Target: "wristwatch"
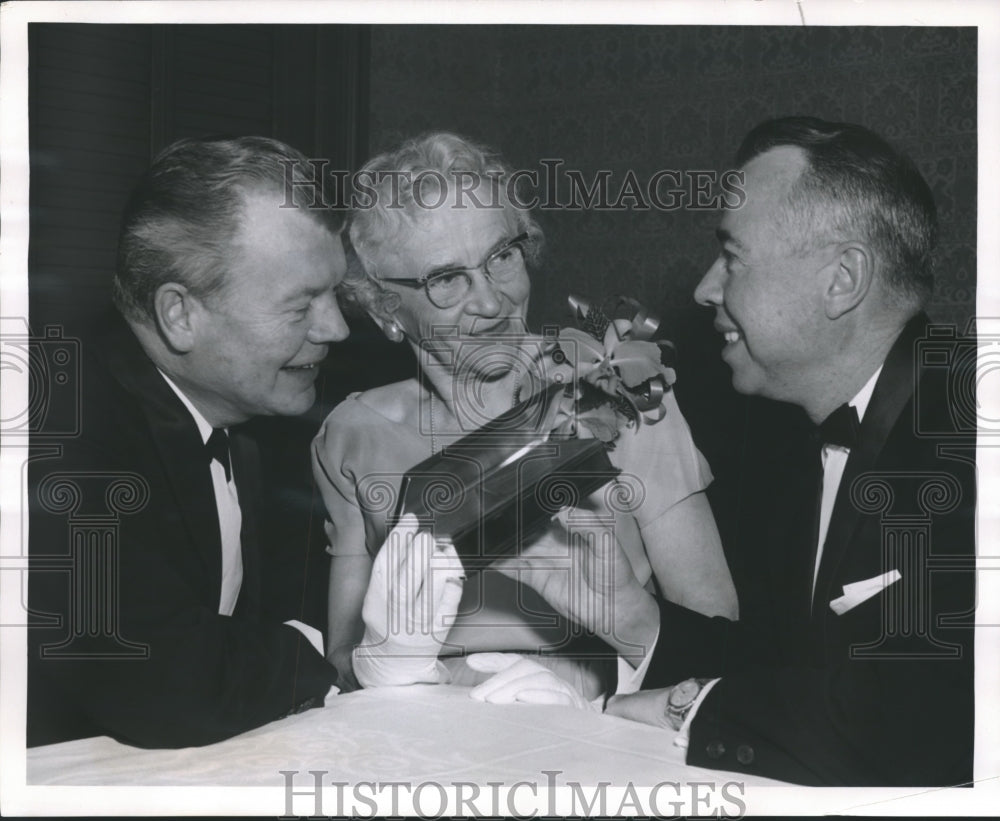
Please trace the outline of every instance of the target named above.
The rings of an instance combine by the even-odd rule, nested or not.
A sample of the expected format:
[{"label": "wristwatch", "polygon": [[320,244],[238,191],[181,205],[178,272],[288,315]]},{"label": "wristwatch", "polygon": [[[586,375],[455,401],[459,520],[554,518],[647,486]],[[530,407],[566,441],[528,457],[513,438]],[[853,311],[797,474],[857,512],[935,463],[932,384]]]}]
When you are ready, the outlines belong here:
[{"label": "wristwatch", "polygon": [[680,730],[686,717],[704,686],[711,679],[705,678],[690,678],[679,683],[673,687],[668,697],[665,709],[665,718],[674,730]]}]

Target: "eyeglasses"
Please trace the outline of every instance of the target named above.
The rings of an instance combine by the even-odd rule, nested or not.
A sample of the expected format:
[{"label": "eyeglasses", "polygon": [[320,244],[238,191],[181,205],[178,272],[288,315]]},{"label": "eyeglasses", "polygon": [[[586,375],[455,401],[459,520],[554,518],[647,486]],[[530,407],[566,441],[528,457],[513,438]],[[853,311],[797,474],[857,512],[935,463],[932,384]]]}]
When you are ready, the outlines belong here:
[{"label": "eyeglasses", "polygon": [[383,281],[414,288],[424,288],[429,301],[438,308],[450,308],[462,301],[469,291],[472,284],[470,273],[481,269],[493,283],[504,283],[512,280],[524,270],[524,244],[530,240],[528,233],[522,233],[502,245],[487,256],[482,263],[474,267],[460,268],[452,268],[436,271],[427,276],[419,278],[379,278]]}]

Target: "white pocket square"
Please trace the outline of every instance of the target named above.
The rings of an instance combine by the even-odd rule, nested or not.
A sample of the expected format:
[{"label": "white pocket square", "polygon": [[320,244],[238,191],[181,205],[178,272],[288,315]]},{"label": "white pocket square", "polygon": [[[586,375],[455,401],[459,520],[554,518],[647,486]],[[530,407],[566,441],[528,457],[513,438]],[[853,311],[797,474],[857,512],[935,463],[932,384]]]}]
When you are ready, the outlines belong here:
[{"label": "white pocket square", "polygon": [[842,615],[867,600],[871,598],[889,586],[902,578],[898,570],[894,569],[878,576],[842,586],[844,595],[830,602],[831,609],[838,615]]}]

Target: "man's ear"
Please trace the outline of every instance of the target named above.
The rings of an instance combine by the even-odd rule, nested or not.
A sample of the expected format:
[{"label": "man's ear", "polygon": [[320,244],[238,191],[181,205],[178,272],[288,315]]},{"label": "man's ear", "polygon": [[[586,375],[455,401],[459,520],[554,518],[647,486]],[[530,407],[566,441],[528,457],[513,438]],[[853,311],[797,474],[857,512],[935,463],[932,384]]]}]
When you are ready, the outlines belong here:
[{"label": "man's ear", "polygon": [[831,319],[836,319],[857,307],[867,295],[873,281],[874,265],[874,257],[869,247],[863,243],[852,242],[842,244],[836,257],[829,266],[831,274],[824,297],[825,315]]},{"label": "man's ear", "polygon": [[189,352],[194,347],[195,327],[195,319],[193,315],[198,307],[192,293],[181,283],[169,282],[160,286],[155,293],[154,302],[155,317],[158,328],[163,337],[174,350],[183,353]]}]

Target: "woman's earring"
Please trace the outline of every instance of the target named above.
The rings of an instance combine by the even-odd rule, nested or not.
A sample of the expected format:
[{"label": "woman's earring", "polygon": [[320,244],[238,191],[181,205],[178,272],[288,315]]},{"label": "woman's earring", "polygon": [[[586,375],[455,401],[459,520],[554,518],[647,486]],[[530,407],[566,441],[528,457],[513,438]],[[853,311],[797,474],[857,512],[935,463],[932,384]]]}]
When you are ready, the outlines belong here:
[{"label": "woman's earring", "polygon": [[404,335],[401,327],[395,322],[390,322],[385,329],[385,335],[391,342],[398,343],[403,341]]}]

